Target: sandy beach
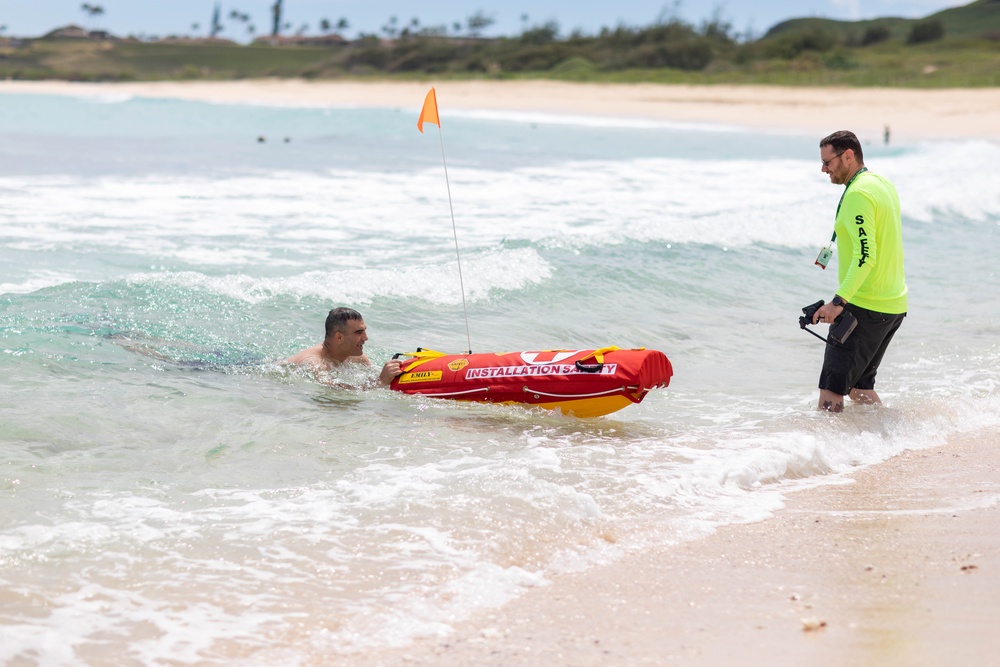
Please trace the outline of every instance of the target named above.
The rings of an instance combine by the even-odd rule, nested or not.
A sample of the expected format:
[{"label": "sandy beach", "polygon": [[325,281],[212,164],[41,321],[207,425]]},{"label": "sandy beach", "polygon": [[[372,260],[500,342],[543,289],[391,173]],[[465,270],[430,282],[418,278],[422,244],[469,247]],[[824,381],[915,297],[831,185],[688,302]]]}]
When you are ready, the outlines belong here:
[{"label": "sandy beach", "polygon": [[751,86],[682,86],[647,84],[583,84],[547,81],[379,82],[310,82],[299,80],[259,80],[222,82],[89,83],[0,81],[0,92],[75,95],[131,95],[235,103],[257,103],[402,108],[418,110],[429,87],[435,84],[443,118],[450,109],[523,111],[714,123],[767,130],[823,135],[848,126],[866,140],[881,141],[885,127],[889,126],[893,140],[905,142],[923,139],[1000,138],[1000,89],[948,89],[944,90],[815,88]]},{"label": "sandy beach", "polygon": [[[910,451],[881,464],[859,469],[841,482],[790,493],[786,507],[763,522],[728,526],[702,539],[628,555],[617,562],[555,577],[505,605],[456,621],[449,636],[420,639],[406,647],[332,659],[324,664],[379,666],[701,666],[738,665],[752,667],[879,665],[984,667],[999,663],[1000,637],[992,634],[1000,619],[1000,433],[979,430],[930,448]],[[576,84],[552,82],[447,82],[436,85],[443,119],[448,109],[520,111],[714,123],[821,137],[834,130],[848,128],[871,141],[880,141],[887,125],[895,142],[941,139],[1000,139],[1000,89],[924,90]],[[0,82],[0,93],[63,95],[128,95],[235,103],[413,108],[414,119],[431,82],[410,83],[270,81],[134,83]]]},{"label": "sandy beach", "polygon": [[647,665],[701,667],[738,664],[752,667],[877,665],[985,667],[996,664],[1000,640],[993,632],[1000,619],[1000,434],[980,433],[929,450],[907,452],[883,464],[857,471],[846,483],[792,493],[785,509],[765,522],[725,527],[706,539],[629,556],[617,563],[555,578],[550,585],[532,589],[517,600],[458,625],[453,636],[425,640],[407,649],[366,656],[357,665],[616,666]]}]

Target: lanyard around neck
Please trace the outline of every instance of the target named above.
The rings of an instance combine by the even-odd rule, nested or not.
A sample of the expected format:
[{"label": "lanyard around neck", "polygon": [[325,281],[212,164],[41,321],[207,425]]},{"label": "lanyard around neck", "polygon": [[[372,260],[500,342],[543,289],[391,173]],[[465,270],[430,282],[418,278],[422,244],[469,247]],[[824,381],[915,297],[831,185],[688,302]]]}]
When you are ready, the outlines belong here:
[{"label": "lanyard around neck", "polygon": [[[859,175],[867,171],[867,167],[862,167],[855,173],[845,186],[845,189],[840,198],[835,216],[835,220],[839,214],[843,200],[846,195],[848,190]],[[834,230],[831,239],[831,244],[836,241],[836,230]]]}]

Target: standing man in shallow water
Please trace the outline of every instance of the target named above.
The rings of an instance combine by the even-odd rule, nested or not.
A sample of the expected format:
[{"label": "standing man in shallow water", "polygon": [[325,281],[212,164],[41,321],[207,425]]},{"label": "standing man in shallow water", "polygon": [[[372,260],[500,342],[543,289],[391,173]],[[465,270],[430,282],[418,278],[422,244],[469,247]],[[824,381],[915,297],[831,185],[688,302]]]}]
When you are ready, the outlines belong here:
[{"label": "standing man in shallow water", "polygon": [[[326,320],[324,340],[319,344],[301,351],[285,360],[285,363],[309,366],[317,370],[328,371],[347,363],[357,363],[371,367],[371,362],[363,351],[363,347],[368,338],[364,321],[359,312],[353,309],[340,307],[330,311]],[[389,361],[383,367],[379,377],[379,382],[385,385],[389,385],[393,378],[401,374],[399,361]]]},{"label": "standing man in shallow water", "polygon": [[854,133],[844,130],[829,135],[819,143],[823,172],[829,175],[831,183],[845,186],[835,217],[835,232],[839,286],[832,301],[818,309],[811,323],[833,323],[846,308],[857,320],[857,327],[845,344],[827,344],[819,384],[820,393],[818,409],[834,412],[843,411],[845,396],[862,403],[882,403],[874,389],[876,374],[885,352],[907,312],[907,286],[905,281],[900,204],[896,189],[888,179],[868,171],[864,164],[861,144]]}]

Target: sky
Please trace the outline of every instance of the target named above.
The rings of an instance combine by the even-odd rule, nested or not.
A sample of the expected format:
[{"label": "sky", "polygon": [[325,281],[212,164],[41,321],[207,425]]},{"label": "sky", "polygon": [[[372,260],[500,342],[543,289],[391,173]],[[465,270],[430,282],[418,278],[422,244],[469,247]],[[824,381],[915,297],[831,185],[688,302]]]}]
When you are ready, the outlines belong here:
[{"label": "sky", "polygon": [[[478,0],[283,0],[284,20],[293,27],[286,33],[318,34],[323,18],[335,24],[343,17],[350,27],[342,33],[349,38],[361,33],[379,34],[393,16],[401,28],[417,18],[420,26],[447,26],[450,32],[455,22],[465,25],[469,17],[479,12],[495,21],[483,34],[489,36],[520,34],[525,29],[556,21],[561,37],[578,30],[585,34],[596,34],[603,27],[652,25],[660,17],[676,16],[696,26],[718,14],[738,33],[758,36],[785,19],[811,16],[845,20],[867,19],[888,16],[919,18],[947,8],[967,4],[971,1],[932,0],[679,0]],[[215,4],[219,4],[224,29],[220,36],[244,42],[249,40],[248,24],[253,24],[257,35],[270,33],[272,0],[92,0],[86,4],[103,7],[103,15],[90,17],[81,8],[84,3],[74,0],[0,0],[0,29],[5,36],[36,37],[69,23],[105,30],[119,36],[162,37],[169,35],[204,35],[210,25]],[[249,16],[248,23],[228,19],[232,11]]]}]

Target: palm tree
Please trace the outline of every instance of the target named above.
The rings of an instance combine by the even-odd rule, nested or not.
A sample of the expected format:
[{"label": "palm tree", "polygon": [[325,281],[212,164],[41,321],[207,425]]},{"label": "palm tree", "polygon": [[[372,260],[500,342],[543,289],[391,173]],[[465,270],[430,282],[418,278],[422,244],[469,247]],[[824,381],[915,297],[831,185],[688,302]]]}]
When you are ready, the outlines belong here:
[{"label": "palm tree", "polygon": [[280,33],[282,25],[282,4],[283,0],[275,0],[275,4],[271,7],[273,20],[272,25],[272,37],[277,37]]},{"label": "palm tree", "polygon": [[[243,13],[238,10],[232,10],[229,15],[229,20],[241,22],[245,25],[248,25],[251,19],[250,14]],[[252,35],[254,30],[248,28],[248,32]]]},{"label": "palm tree", "polygon": [[214,9],[210,31],[210,37],[215,38],[223,29],[220,20],[220,7],[219,3],[216,3]]},{"label": "palm tree", "polygon": [[386,25],[382,26],[382,30],[387,36],[391,38],[395,37],[398,31],[397,29],[398,19],[396,16],[391,16],[388,21]]},{"label": "palm tree", "polygon": [[320,22],[320,30],[325,34],[330,32],[332,25],[328,19],[324,18]]},{"label": "palm tree", "polygon": [[92,22],[95,17],[102,15],[106,12],[103,7],[99,5],[92,5],[88,3],[83,3],[80,8],[84,13],[88,15]]},{"label": "palm tree", "polygon": [[472,16],[468,17],[467,22],[469,34],[474,37],[479,37],[482,31],[495,23],[495,19],[486,15],[483,11],[479,10]]},{"label": "palm tree", "polygon": [[347,19],[342,16],[338,21],[336,26],[338,34],[346,30],[350,27],[349,23]]}]

